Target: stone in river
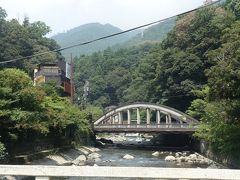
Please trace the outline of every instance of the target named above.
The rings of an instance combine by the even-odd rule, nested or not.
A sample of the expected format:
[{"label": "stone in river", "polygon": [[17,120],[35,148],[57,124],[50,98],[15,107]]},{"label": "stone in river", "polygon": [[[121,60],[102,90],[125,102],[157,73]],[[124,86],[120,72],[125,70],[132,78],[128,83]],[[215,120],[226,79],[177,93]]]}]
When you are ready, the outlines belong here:
[{"label": "stone in river", "polygon": [[157,151],[153,153],[152,152],[152,156],[158,157],[160,153]]},{"label": "stone in river", "polygon": [[135,158],[134,157],[128,154],[127,154],[123,156],[123,160],[124,159],[130,160]]},{"label": "stone in river", "polygon": [[97,153],[93,153],[89,154],[87,158],[90,160],[93,160],[101,157],[101,155]]},{"label": "stone in river", "polygon": [[170,155],[165,157],[165,161],[175,161],[177,159],[173,156]]},{"label": "stone in river", "polygon": [[85,163],[87,159],[85,155],[81,155],[79,156],[73,161],[71,162],[75,165],[76,165],[80,166],[85,164],[83,163]]}]

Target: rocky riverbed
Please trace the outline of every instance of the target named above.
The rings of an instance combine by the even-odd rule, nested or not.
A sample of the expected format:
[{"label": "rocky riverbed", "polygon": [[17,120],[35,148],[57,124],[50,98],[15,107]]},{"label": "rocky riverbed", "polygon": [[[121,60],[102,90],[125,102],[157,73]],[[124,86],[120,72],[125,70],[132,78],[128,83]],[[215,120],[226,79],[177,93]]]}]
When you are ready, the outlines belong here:
[{"label": "rocky riverbed", "polygon": [[[183,150],[180,151],[176,149],[170,150],[155,150],[160,148],[152,146],[152,136],[140,135],[137,133],[135,134],[120,134],[116,135],[116,134],[105,135],[97,138],[100,143],[100,148],[90,147],[83,146],[79,148],[66,150],[58,153],[52,154],[42,159],[37,161],[33,161],[32,164],[53,165],[85,166],[129,166],[164,167],[179,167],[208,168],[221,168],[221,166],[215,162],[199,154],[199,153]],[[116,144],[128,147],[124,149],[117,148]],[[139,147],[139,145],[143,147],[149,147],[147,148],[143,148],[139,149],[134,147]]]},{"label": "rocky riverbed", "polygon": [[100,148],[82,146],[82,148],[72,149],[50,155],[40,160],[34,161],[30,164],[50,165],[54,165],[85,166],[138,166],[161,167],[184,167],[207,168],[221,168],[221,166],[215,162],[195,152],[185,151],[180,152],[164,151],[140,150],[128,149],[108,148],[98,149]]},{"label": "rocky riverbed", "polygon": [[[81,148],[71,149],[49,155],[42,159],[33,161],[29,164],[38,165],[56,165],[61,166],[65,165],[70,166],[121,166],[126,167],[130,166],[137,167],[158,167],[181,168],[223,168],[222,166],[211,160],[210,160],[195,152],[185,151],[157,151],[149,150],[125,149],[121,149],[114,147],[103,148],[99,149],[100,148],[82,146]],[[1,179],[10,180],[18,180],[22,178],[10,177],[6,177]]]},{"label": "rocky riverbed", "polygon": [[90,165],[94,165],[95,162],[99,162],[101,159],[100,160],[101,155],[98,153],[100,150],[99,148],[83,146],[82,147],[74,149],[71,149],[60,152],[58,152],[54,154],[49,155],[42,159],[33,161],[31,164],[40,165],[72,165],[79,166]]},{"label": "rocky riverbed", "polygon": [[[157,146],[153,146],[152,140],[153,136],[144,136],[137,134],[132,134],[128,136],[124,136],[120,134],[121,135],[115,135],[100,137],[96,137],[99,141],[100,148],[83,146],[78,148],[61,151],[56,152],[49,155],[44,158],[37,160],[32,161],[32,162],[28,164],[39,165],[46,165],[69,166],[121,166],[126,167],[130,166],[135,167],[158,167],[181,168],[224,168],[224,167],[198,153],[190,151],[185,150],[181,150],[173,148],[172,150],[167,150]],[[8,177],[4,179],[18,180],[20,177]],[[124,147],[124,149],[120,148],[116,145],[120,145]]]}]

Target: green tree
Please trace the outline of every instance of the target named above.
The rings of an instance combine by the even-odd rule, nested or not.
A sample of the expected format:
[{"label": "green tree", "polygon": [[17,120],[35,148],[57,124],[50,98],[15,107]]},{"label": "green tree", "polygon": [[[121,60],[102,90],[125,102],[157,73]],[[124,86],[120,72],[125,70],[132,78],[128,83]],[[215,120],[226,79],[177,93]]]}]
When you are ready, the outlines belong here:
[{"label": "green tree", "polygon": [[2,162],[6,157],[6,149],[4,145],[4,143],[3,145],[0,141],[0,162]]},{"label": "green tree", "polygon": [[7,14],[5,10],[0,7],[0,21],[4,20],[7,16]]},{"label": "green tree", "polygon": [[[27,16],[21,25],[16,19],[9,20],[5,20],[6,14],[5,9],[4,11],[1,7],[0,12],[0,44],[3,44],[0,48],[0,61],[6,61],[12,59],[24,57],[29,56],[47,51],[53,50],[59,48],[59,47],[54,40],[44,37],[50,32],[50,28],[43,22],[38,21],[36,22],[30,23]],[[33,74],[33,69],[36,68],[39,63],[51,62],[55,62],[59,59],[62,59],[62,56],[58,53],[50,52],[41,56],[34,57],[30,59],[28,58],[22,61],[18,61],[10,63],[4,65],[4,67],[15,67],[20,68],[26,71],[31,75]]]},{"label": "green tree", "polygon": [[239,20],[240,16],[240,4],[238,0],[227,0],[226,3],[227,8],[231,10],[236,16]]},{"label": "green tree", "polygon": [[77,143],[85,143],[91,141],[92,131],[88,118],[87,113],[79,110],[79,108],[71,104],[69,98],[61,97],[57,94],[57,89],[52,89],[44,87],[38,86],[37,87],[33,86],[32,82],[29,76],[21,70],[13,69],[5,69],[0,71],[0,125],[0,134],[2,142],[7,145],[7,150],[11,152],[14,150],[9,148],[9,143],[16,147],[20,142],[29,143],[33,143],[37,141],[43,141],[50,137],[56,139],[64,139],[70,141],[74,141]]}]

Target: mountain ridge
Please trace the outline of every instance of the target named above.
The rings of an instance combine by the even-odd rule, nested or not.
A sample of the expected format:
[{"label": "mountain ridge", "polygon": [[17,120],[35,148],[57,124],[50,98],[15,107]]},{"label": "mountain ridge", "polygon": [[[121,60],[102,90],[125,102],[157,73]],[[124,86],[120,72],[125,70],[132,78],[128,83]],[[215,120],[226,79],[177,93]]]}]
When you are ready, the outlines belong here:
[{"label": "mountain ridge", "polygon": [[[161,41],[165,38],[168,32],[172,30],[175,24],[175,19],[170,19],[170,20],[154,25],[144,29],[141,29],[126,33],[89,44],[82,46],[76,47],[62,51],[63,56],[69,61],[71,53],[73,57],[83,55],[83,54],[88,55],[92,54],[92,53],[104,50],[110,47],[117,49],[131,46],[140,44],[146,42],[153,42],[153,43]],[[93,22],[95,23],[90,23],[78,26],[67,31],[63,33],[59,33],[51,37],[62,47],[64,47],[82,43],[96,39],[105,36],[112,34],[124,31],[119,28],[108,23],[102,24],[97,22]]]}]

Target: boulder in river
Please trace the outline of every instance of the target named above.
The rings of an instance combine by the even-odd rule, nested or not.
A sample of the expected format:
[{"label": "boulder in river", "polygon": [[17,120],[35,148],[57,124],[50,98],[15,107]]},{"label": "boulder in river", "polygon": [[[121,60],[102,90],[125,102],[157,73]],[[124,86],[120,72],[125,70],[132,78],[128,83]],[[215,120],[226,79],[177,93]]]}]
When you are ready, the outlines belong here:
[{"label": "boulder in river", "polygon": [[92,153],[87,156],[87,157],[89,160],[93,160],[101,157],[101,155],[97,153]]},{"label": "boulder in river", "polygon": [[173,156],[170,155],[165,157],[165,161],[175,161],[177,159]]},{"label": "boulder in river", "polygon": [[195,154],[190,154],[188,157],[190,160],[195,161],[197,160],[197,155]]},{"label": "boulder in river", "polygon": [[123,156],[123,159],[125,159],[129,160],[134,159],[134,156],[132,156],[128,154],[127,154]]},{"label": "boulder in river", "polygon": [[152,152],[152,156],[158,157],[160,153],[157,151],[153,153]]},{"label": "boulder in river", "polygon": [[87,159],[85,155],[81,155],[74,160],[71,162],[75,165],[80,166],[84,165]]},{"label": "boulder in river", "polygon": [[182,156],[182,152],[176,152],[175,155]]},{"label": "boulder in river", "polygon": [[187,160],[187,158],[182,156],[178,158],[180,162],[186,162]]}]

